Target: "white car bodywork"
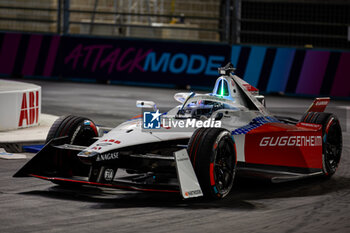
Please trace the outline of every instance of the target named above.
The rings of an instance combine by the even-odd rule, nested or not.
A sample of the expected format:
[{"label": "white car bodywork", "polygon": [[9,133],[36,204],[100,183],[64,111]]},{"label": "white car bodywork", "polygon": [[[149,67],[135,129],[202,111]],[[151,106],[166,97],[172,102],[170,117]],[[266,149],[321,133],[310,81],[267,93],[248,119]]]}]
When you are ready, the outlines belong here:
[{"label": "white car bodywork", "polygon": [[[174,96],[178,101],[184,100],[184,102],[189,100],[193,101],[204,100],[213,100],[222,103],[230,104],[234,109],[221,109],[216,111],[211,114],[211,117],[215,117],[217,114],[222,113],[223,117],[221,120],[222,124],[222,128],[226,128],[230,131],[248,124],[253,119],[259,116],[271,116],[259,100],[256,97],[257,93],[248,91],[246,82],[234,75],[229,76],[222,76],[217,79],[213,92],[213,93],[217,93],[220,81],[225,80],[229,85],[229,96],[223,98],[212,94],[201,94],[195,95],[189,99],[190,93],[179,93]],[[190,132],[179,132],[173,129],[168,129],[165,133],[164,131],[160,132],[156,129],[150,132],[144,132],[142,129],[142,117],[126,121],[105,134],[94,143],[77,155],[85,158],[92,154],[99,153],[104,153],[109,151],[131,146],[149,143],[166,141],[170,140],[185,139],[191,137],[195,128]],[[183,105],[179,105],[169,111],[164,117],[175,119],[177,113],[182,106]],[[236,143],[238,151],[242,151],[241,145],[244,146],[244,138],[241,138],[241,135],[235,135]],[[247,107],[247,99],[242,96],[247,96],[256,109],[255,111]],[[148,107],[152,106],[152,101],[146,101]],[[237,158],[244,162],[243,154]],[[186,99],[182,97],[187,95]]]},{"label": "white car bodywork", "polygon": [[[190,103],[197,103],[201,101],[212,101],[227,107],[216,110],[210,114],[210,118],[214,118],[221,114],[221,127],[231,131],[246,125],[254,119],[260,116],[270,116],[262,103],[258,100],[257,96],[263,100],[263,96],[258,96],[257,90],[235,75],[230,74],[219,77],[216,82],[212,93],[207,94],[179,93],[175,94],[174,98],[183,104],[175,107],[162,116],[176,121],[180,111]],[[78,154],[78,156],[84,158],[92,157],[97,155],[97,161],[113,159],[119,154],[109,152],[118,150],[129,147],[145,144],[192,138],[191,137],[196,128],[186,132],[180,132],[173,128],[169,128],[164,131],[160,131],[156,129],[146,132],[142,129],[143,121],[143,117],[137,117],[121,124],[104,135],[91,145]],[[180,190],[182,197],[186,199],[203,195],[189,157],[186,150],[182,149],[174,153]],[[245,162],[244,153],[245,135],[240,134],[233,136],[236,143],[237,157],[237,162]],[[139,107],[156,108],[155,102],[149,101],[137,101],[135,106]],[[223,87],[226,82],[228,89],[225,96],[217,95]],[[104,154],[108,156],[101,156]]]}]

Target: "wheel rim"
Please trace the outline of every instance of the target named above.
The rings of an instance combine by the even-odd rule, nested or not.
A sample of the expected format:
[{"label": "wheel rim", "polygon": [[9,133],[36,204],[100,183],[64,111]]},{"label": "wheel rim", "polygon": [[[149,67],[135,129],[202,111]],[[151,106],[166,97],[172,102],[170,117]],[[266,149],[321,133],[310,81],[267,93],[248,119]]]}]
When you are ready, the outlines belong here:
[{"label": "wheel rim", "polygon": [[342,147],[341,129],[337,123],[334,123],[330,128],[327,134],[326,133],[325,152],[325,159],[326,165],[328,172],[333,173],[334,173],[338,166],[340,160]]},{"label": "wheel rim", "polygon": [[233,182],[235,171],[235,164],[234,149],[232,145],[232,139],[226,136],[219,141],[216,151],[216,154],[214,162],[214,174],[216,187],[219,193],[223,195],[227,194],[231,189]]},{"label": "wheel rim", "polygon": [[76,129],[76,132],[73,132],[73,135],[71,140],[71,144],[83,146],[88,146],[92,144],[91,139],[91,138],[96,137],[98,136],[93,129],[93,128],[88,125],[84,125],[82,122],[81,126]]}]

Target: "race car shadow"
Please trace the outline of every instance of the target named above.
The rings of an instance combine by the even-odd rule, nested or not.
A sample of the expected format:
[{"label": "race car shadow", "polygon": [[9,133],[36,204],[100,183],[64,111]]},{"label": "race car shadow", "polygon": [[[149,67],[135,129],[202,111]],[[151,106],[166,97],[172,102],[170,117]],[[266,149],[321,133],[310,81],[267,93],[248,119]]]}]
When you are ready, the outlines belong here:
[{"label": "race car shadow", "polygon": [[65,187],[56,185],[44,190],[40,190],[20,193],[27,195],[37,195],[49,198],[78,201],[93,203],[89,208],[99,209],[153,207],[189,208],[194,209],[220,209],[218,208],[252,210],[268,208],[258,201],[264,199],[302,197],[318,195],[322,195],[346,189],[350,189],[350,178],[344,177],[335,177],[330,179],[313,178],[285,183],[275,184],[265,181],[246,179],[241,178],[236,180],[233,191],[224,199],[214,201],[201,198],[186,200],[182,200],[179,194],[167,193],[139,192],[105,189],[84,186],[78,187]]},{"label": "race car shadow", "polygon": [[280,183],[272,183],[268,181],[264,180],[256,180],[241,178],[236,180],[236,188],[232,191],[230,195],[233,195],[237,198],[243,198],[246,200],[253,200],[264,199],[277,198],[300,197],[304,197],[318,195],[324,195],[330,193],[337,192],[341,190],[350,189],[350,178],[347,177],[335,176],[333,178],[315,177],[304,179]]},{"label": "race car shadow", "polygon": [[232,201],[231,196],[223,200],[214,201],[201,198],[187,200],[183,200],[178,193],[165,193],[147,192],[127,191],[113,190],[101,188],[97,188],[88,186],[74,187],[67,187],[56,185],[44,190],[37,190],[19,193],[26,195],[34,195],[49,198],[86,202],[92,203],[91,208],[98,209],[134,208],[151,207],[161,207],[203,209],[223,207],[237,209],[255,209],[259,207],[249,202],[242,200],[238,200]]}]

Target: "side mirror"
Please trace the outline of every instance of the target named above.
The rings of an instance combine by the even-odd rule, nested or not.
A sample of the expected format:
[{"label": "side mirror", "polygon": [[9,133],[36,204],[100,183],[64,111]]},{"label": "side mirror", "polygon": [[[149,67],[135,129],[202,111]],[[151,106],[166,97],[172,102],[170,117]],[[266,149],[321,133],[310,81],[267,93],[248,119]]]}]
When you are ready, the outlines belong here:
[{"label": "side mirror", "polygon": [[156,104],[152,101],[137,100],[136,103],[136,107],[143,108],[153,108],[155,110],[157,109]]},{"label": "side mirror", "polygon": [[174,99],[179,102],[182,103],[186,102],[185,101],[188,97],[189,95],[190,97],[191,93],[177,93],[174,95]]},{"label": "side mirror", "polygon": [[266,104],[265,99],[263,95],[258,95],[254,97],[264,106],[265,108],[266,106]]}]

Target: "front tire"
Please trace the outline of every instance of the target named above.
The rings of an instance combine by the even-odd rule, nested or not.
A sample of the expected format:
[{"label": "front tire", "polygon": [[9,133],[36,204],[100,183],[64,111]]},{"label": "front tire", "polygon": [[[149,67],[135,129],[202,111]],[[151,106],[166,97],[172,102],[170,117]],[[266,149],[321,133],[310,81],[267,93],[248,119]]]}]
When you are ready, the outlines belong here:
[{"label": "front tire", "polygon": [[221,199],[228,195],[232,188],[236,170],[236,158],[235,145],[230,133],[226,130],[221,128],[199,128],[194,133],[188,144],[188,153],[189,155],[200,185],[205,197],[212,199]]},{"label": "front tire", "polygon": [[69,144],[84,146],[88,146],[93,143],[92,138],[98,136],[98,132],[94,122],[87,118],[77,116],[70,115],[66,116],[61,116],[54,122],[49,131],[46,140],[46,144],[52,139],[64,136],[68,136],[69,140]]},{"label": "front tire", "polygon": [[[46,139],[46,143],[48,143],[53,139],[65,136],[69,137],[67,140],[69,144],[83,146],[89,146],[94,142],[93,138],[98,136],[98,132],[96,127],[94,123],[90,119],[83,117],[70,115],[66,116],[63,116],[59,118],[54,122],[49,131]],[[63,177],[70,177],[74,175],[84,176],[88,176],[89,171],[90,167],[82,163],[78,157],[76,152],[68,150],[55,150],[52,161],[56,170],[56,175]],[[53,183],[60,184],[66,184],[66,182],[59,182],[53,181]]]}]

